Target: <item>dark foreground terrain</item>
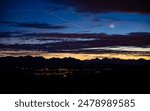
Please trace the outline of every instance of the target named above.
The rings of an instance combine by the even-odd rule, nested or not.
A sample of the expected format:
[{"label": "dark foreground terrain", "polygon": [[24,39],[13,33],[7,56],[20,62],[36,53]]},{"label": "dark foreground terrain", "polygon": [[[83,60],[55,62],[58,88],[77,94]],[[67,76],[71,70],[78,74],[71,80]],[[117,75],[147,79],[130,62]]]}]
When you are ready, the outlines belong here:
[{"label": "dark foreground terrain", "polygon": [[97,59],[86,61],[81,61],[76,59],[70,58],[59,59],[55,58],[51,59],[45,59],[41,57],[32,57],[28,56],[26,57],[8,57],[0,58],[0,93],[76,93],[109,93],[107,94],[114,93],[150,93],[150,80],[149,76],[150,72],[150,61],[142,60],[131,60],[109,59],[105,59],[101,60]]}]

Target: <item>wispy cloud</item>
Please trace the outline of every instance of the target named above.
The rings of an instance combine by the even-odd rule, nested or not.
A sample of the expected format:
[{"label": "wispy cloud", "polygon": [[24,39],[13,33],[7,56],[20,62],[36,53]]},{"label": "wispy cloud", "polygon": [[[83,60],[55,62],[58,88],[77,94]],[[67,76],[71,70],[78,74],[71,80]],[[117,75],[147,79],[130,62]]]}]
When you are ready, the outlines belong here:
[{"label": "wispy cloud", "polygon": [[150,54],[150,47],[148,46],[143,47],[131,46],[113,46],[111,47],[95,47],[87,48],[83,48],[83,50],[91,50],[95,51],[93,50],[98,51],[113,51],[126,52],[149,52]]},{"label": "wispy cloud", "polygon": [[48,24],[42,23],[20,23],[17,25],[21,27],[32,28],[45,29],[65,29],[66,27],[67,26],[59,25]]},{"label": "wispy cloud", "polygon": [[97,39],[95,38],[82,38],[78,37],[76,38],[68,37],[70,38],[64,37],[31,37],[33,38],[27,37],[12,37],[8,38],[8,37],[6,38],[0,38],[0,44],[9,45],[16,45],[14,44],[18,45],[16,44],[20,45],[27,44],[35,45],[35,44],[39,45],[43,44],[47,44],[50,43],[48,44],[65,43],[63,42],[67,43],[70,42],[68,43],[81,42],[94,41]]},{"label": "wispy cloud", "polygon": [[12,37],[17,37],[15,36],[19,37],[26,32],[24,31],[6,31],[4,32],[0,32],[0,36],[1,38]]},{"label": "wispy cloud", "polygon": [[33,28],[38,29],[55,29],[53,30],[60,29],[64,29],[68,27],[64,25],[57,25],[45,23],[38,23],[34,22],[36,23],[28,22],[14,22],[4,21],[2,22],[1,20],[0,24],[3,24],[17,27]]}]

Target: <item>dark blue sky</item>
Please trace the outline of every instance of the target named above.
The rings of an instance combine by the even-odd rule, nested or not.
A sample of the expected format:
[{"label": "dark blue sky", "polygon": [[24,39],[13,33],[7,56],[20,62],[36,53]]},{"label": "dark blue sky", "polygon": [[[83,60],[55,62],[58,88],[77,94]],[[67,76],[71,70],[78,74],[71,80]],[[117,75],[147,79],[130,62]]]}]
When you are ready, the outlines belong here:
[{"label": "dark blue sky", "polygon": [[118,34],[126,34],[132,32],[150,32],[150,12],[149,5],[147,0],[126,0],[126,2],[120,2],[120,0],[0,0],[0,15],[1,13],[0,22],[0,26],[1,24],[0,31],[5,32],[22,31],[28,33],[34,32],[43,33],[56,33],[54,32],[63,33],[95,33]]}]

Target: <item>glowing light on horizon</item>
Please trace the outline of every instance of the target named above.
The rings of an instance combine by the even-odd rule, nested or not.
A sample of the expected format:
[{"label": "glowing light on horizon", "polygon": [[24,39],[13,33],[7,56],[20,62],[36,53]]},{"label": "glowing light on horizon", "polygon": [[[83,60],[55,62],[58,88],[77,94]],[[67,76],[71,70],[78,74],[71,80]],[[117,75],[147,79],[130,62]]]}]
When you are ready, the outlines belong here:
[{"label": "glowing light on horizon", "polygon": [[67,58],[69,57],[78,59],[83,60],[88,60],[97,58],[101,59],[106,58],[112,59],[113,58],[117,58],[125,60],[132,59],[136,60],[141,59],[150,60],[150,56],[146,56],[138,55],[134,54],[136,55],[130,54],[123,54],[111,53],[97,54],[83,54],[69,53],[49,53],[45,54],[42,54],[43,57],[48,59],[49,58],[63,58],[67,57]]},{"label": "glowing light on horizon", "polygon": [[108,50],[115,51],[124,51],[135,52],[133,51],[140,52],[150,52],[150,47],[149,46],[143,47],[129,46],[114,46],[110,47],[95,47],[87,48],[83,48],[83,50],[106,50],[110,51]]},{"label": "glowing light on horizon", "polygon": [[86,60],[98,58],[100,59],[107,58],[117,58],[126,60],[131,59],[137,60],[140,59],[150,60],[150,55],[141,55],[137,53],[138,54],[134,53],[130,53],[126,54],[122,53],[110,53],[94,54],[78,53],[51,53],[39,51],[28,51],[22,50],[24,51],[0,51],[0,57],[12,56],[14,57],[25,56],[29,55],[35,57],[37,57],[41,56],[47,59],[52,58],[69,58],[69,57],[78,59],[82,60]]}]

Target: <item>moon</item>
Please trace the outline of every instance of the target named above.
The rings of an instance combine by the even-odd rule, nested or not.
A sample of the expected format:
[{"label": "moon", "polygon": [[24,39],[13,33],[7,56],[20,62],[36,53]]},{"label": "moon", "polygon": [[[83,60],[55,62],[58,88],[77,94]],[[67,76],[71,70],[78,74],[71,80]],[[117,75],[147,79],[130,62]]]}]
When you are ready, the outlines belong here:
[{"label": "moon", "polygon": [[110,26],[109,27],[113,29],[114,27],[115,29],[115,25],[114,24],[110,24]]}]

